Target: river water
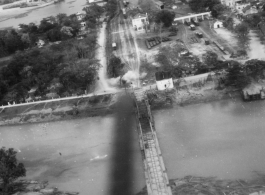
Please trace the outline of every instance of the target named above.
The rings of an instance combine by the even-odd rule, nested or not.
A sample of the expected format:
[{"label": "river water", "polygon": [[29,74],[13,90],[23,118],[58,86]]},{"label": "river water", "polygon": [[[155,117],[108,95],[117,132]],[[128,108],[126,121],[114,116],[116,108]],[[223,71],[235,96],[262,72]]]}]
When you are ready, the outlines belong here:
[{"label": "river water", "polygon": [[[65,121],[46,123],[32,124],[0,127],[0,147],[4,146],[8,148],[13,146],[18,152],[18,158],[20,162],[23,162],[27,170],[27,178],[42,181],[48,180],[51,186],[55,186],[64,191],[73,191],[80,192],[81,195],[93,194],[94,195],[110,195],[109,190],[110,186],[114,181],[110,180],[113,155],[115,155],[113,150],[114,140],[114,116],[110,115],[105,117],[97,117]],[[145,184],[142,159],[141,158],[139,143],[137,137],[137,132],[134,131],[132,138],[133,147],[132,158],[132,167],[135,174],[130,184],[133,188],[133,193],[137,193],[143,188]],[[121,167],[122,161],[116,164]]]},{"label": "river water", "polygon": [[264,158],[265,160],[265,131],[264,127],[265,123],[265,101],[260,101],[244,103],[239,100],[235,101],[227,100],[217,102],[193,105],[171,109],[160,110],[154,112],[156,126],[158,137],[168,174],[170,179],[183,177],[188,175],[201,176],[216,176],[222,179],[249,179],[255,176],[254,171],[264,172],[265,168]]},{"label": "river water", "polygon": [[60,13],[64,13],[68,15],[73,14],[78,12],[82,12],[83,7],[85,7],[87,1],[85,0],[66,0],[59,3],[50,5],[39,9],[34,10],[28,13],[25,17],[17,18],[13,18],[0,22],[0,28],[11,27],[11,26],[16,27],[20,24],[25,23],[23,24],[28,24],[32,22],[37,23],[38,23],[44,18],[51,16],[55,16]]}]

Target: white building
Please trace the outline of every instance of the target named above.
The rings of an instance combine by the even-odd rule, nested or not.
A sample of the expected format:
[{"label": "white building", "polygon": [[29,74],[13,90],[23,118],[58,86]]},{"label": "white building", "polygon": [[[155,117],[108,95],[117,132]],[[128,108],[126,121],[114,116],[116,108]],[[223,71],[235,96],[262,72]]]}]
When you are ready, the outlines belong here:
[{"label": "white building", "polygon": [[163,90],[170,89],[174,88],[173,80],[170,72],[156,72],[155,77],[156,77],[156,81],[157,89],[159,90]]},{"label": "white building", "polygon": [[77,20],[82,20],[85,16],[85,14],[77,12],[76,14]]},{"label": "white building", "polygon": [[81,26],[80,30],[83,31],[86,29],[86,22],[81,22],[80,25]]},{"label": "white building", "polygon": [[148,23],[147,14],[146,15],[144,14],[136,14],[132,19],[132,24],[135,30],[140,31],[145,29],[145,25],[149,24]]},{"label": "white building", "polygon": [[223,26],[223,22],[221,21],[216,21],[215,23],[214,21],[213,27],[216,28],[222,28]]}]

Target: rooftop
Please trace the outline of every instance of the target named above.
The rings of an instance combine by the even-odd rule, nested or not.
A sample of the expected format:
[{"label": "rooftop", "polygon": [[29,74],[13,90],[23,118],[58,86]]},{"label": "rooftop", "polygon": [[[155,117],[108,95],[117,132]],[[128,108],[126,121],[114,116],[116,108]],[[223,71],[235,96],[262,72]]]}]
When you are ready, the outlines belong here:
[{"label": "rooftop", "polygon": [[137,13],[134,17],[133,15],[133,19],[144,18],[148,17],[146,15],[146,14]]}]

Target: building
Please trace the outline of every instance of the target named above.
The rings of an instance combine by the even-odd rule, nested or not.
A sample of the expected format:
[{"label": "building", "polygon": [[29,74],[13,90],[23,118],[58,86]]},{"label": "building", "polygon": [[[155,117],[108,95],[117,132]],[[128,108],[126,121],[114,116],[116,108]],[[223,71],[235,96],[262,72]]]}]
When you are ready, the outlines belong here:
[{"label": "building", "polygon": [[77,12],[76,14],[77,20],[81,21],[82,20],[84,19],[85,15],[85,14]]},{"label": "building", "polygon": [[245,0],[221,0],[221,3],[233,9],[240,10],[241,10],[248,5],[251,5]]},{"label": "building", "polygon": [[154,0],[154,3],[157,8],[161,10],[164,9],[164,3],[158,0]]},{"label": "building", "polygon": [[256,84],[252,84],[248,86],[242,90],[243,98],[246,101],[256,100],[265,99],[265,90],[262,85]]},{"label": "building", "polygon": [[80,31],[84,31],[86,28],[86,22],[81,22],[80,24],[81,28],[80,26]]},{"label": "building", "polygon": [[214,21],[213,27],[216,28],[222,28],[223,26],[223,22],[221,21],[216,21],[215,23]]},{"label": "building", "polygon": [[156,81],[157,89],[159,90],[163,90],[170,89],[174,88],[173,80],[170,72],[156,72],[155,77],[156,77]]},{"label": "building", "polygon": [[148,21],[147,13],[146,15],[144,14],[139,14],[139,13],[135,15],[132,19],[132,24],[135,30],[138,31],[144,30],[146,26],[147,25],[149,24]]}]

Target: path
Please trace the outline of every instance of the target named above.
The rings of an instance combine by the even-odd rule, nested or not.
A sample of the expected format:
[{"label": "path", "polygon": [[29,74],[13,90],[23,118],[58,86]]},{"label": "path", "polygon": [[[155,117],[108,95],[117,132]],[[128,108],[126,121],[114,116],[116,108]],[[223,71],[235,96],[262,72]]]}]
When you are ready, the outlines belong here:
[{"label": "path", "polygon": [[109,85],[106,73],[107,67],[106,52],[105,47],[106,49],[106,23],[103,23],[103,24],[99,31],[98,36],[98,42],[99,48],[98,46],[96,57],[99,61],[101,65],[100,70],[99,68],[98,75],[99,79],[96,84],[95,92],[114,92],[117,90]]},{"label": "path", "polygon": [[[139,77],[140,59],[139,51],[138,46],[136,40],[136,36],[132,26],[130,22],[130,18],[125,18],[121,12],[115,16],[111,21],[111,25],[112,41],[116,43],[117,45],[117,50],[114,52],[116,56],[120,57],[122,61],[126,64],[127,71],[131,71],[137,76],[135,77]],[[133,81],[135,85],[139,87],[140,83],[139,78]],[[120,1],[120,9],[122,9],[123,8],[122,1]]]}]

